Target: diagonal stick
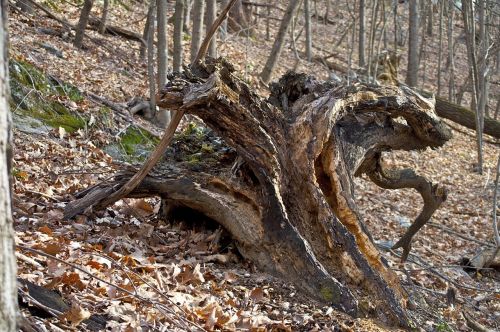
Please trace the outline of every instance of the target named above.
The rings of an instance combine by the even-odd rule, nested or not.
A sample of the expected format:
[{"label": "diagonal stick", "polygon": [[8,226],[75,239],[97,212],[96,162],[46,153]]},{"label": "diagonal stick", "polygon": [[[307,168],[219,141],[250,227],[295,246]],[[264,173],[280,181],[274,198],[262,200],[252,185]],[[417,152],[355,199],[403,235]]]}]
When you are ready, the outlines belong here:
[{"label": "diagonal stick", "polygon": [[[139,183],[143,180],[164,154],[171,142],[175,132],[185,112],[181,109],[174,113],[170,123],[165,132],[160,142],[154,151],[150,155],[139,171],[126,183],[119,189],[113,193],[108,197],[96,205],[97,208],[103,208],[114,203],[127,195],[135,189]],[[207,34],[202,44],[192,65],[196,66],[204,59],[208,49],[208,46],[215,33],[226,17],[229,11],[236,1],[237,0],[231,0],[222,11],[218,17],[207,32]]]}]

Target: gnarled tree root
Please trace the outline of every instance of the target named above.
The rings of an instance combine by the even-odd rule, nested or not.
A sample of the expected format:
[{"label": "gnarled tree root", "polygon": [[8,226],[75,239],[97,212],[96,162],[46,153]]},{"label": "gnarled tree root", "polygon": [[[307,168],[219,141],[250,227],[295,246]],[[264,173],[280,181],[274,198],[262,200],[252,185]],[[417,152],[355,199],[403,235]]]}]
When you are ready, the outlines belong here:
[{"label": "gnarled tree root", "polygon": [[386,189],[395,189],[412,188],[418,191],[422,197],[424,205],[420,213],[405,233],[391,249],[403,248],[402,261],[406,260],[411,249],[411,242],[413,237],[425,224],[430,219],[433,214],[447,198],[447,189],[443,187],[428,181],[425,177],[417,175],[412,169],[394,170],[388,170],[383,168],[380,162],[380,155],[378,155],[374,166],[372,170],[366,172],[370,179],[379,186]]},{"label": "gnarled tree root", "polygon": [[[442,146],[450,137],[450,132],[434,113],[433,103],[407,88],[379,87],[360,85],[347,87],[321,82],[302,74],[288,73],[277,83],[271,85],[271,96],[265,101],[234,74],[234,68],[223,59],[208,59],[206,63],[170,78],[169,83],[158,96],[158,106],[196,115],[214,132],[204,138],[203,145],[196,138],[198,146],[215,146],[212,153],[196,152],[200,157],[198,166],[188,162],[189,158],[178,154],[187,145],[184,134],[179,136],[164,160],[127,196],[138,197],[157,195],[169,201],[201,212],[224,226],[235,240],[242,255],[255,263],[258,268],[291,282],[315,299],[354,315],[374,315],[386,322],[408,326],[404,295],[396,275],[388,268],[366,230],[353,199],[353,177],[372,170],[381,152],[398,149],[411,150]],[[82,212],[90,206],[98,206],[133,175],[125,171],[116,175],[112,182],[98,185],[78,201],[68,204],[65,216],[70,217]],[[245,161],[238,167],[231,168],[238,159]]]}]

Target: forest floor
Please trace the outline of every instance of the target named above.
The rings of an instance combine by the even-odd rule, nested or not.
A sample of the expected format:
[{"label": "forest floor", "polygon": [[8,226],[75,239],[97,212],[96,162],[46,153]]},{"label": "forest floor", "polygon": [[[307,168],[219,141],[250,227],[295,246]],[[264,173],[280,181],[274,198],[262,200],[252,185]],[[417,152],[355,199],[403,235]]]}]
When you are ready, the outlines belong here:
[{"label": "forest floor", "polygon": [[[110,176],[120,165],[104,151],[103,147],[114,142],[131,124],[118,114],[110,114],[108,123],[97,123],[102,117],[102,105],[86,98],[73,99],[65,94],[53,98],[87,120],[84,128],[71,132],[58,127],[32,132],[17,124],[14,129],[14,208],[19,278],[59,292],[71,307],[65,314],[52,310],[51,316],[43,316],[23,308],[23,316],[39,331],[93,329],[82,322],[90,316],[104,318],[108,328],[114,331],[173,330],[336,331],[380,331],[393,330],[372,319],[362,318],[354,319],[331,308],[319,306],[296,291],[293,286],[258,271],[238,254],[222,230],[176,223],[172,225],[156,217],[159,207],[158,199],[125,199],[104,211],[96,211],[93,217],[78,216],[74,221],[63,221],[62,212],[66,203],[74,199],[72,194]],[[465,318],[494,330],[500,330],[500,274],[494,271],[465,272],[462,258],[472,258],[480,251],[493,245],[492,206],[498,143],[488,136],[484,148],[484,171],[482,175],[472,172],[476,156],[474,132],[454,124],[454,136],[443,148],[421,152],[393,153],[383,157],[386,164],[399,168],[409,167],[450,189],[448,199],[415,238],[409,262],[401,264],[397,252],[383,251],[383,255],[399,276],[411,299],[411,314],[416,328],[432,331],[465,331],[469,329]],[[147,72],[145,62],[139,58],[139,44],[114,36],[103,36],[89,30],[84,50],[76,50],[59,22],[43,16],[30,16],[12,9],[9,20],[10,58],[34,65],[46,74],[77,87],[80,91],[91,92],[116,103],[125,103],[133,97],[147,97]],[[356,196],[358,205],[375,241],[383,247],[395,242],[417,215],[422,205],[417,192],[407,190],[393,191],[381,189],[365,179],[356,179]],[[219,45],[219,54],[233,62],[244,79],[265,94],[265,88],[258,85],[258,75],[264,64],[272,43],[266,40],[262,20],[256,23],[255,36],[237,36],[231,33],[227,40]],[[127,2],[128,8],[115,4],[112,8],[110,20],[114,25],[122,25],[141,34],[146,10],[144,5]],[[283,53],[275,78],[292,68],[326,79],[329,73],[322,64],[297,61],[292,50],[287,48]],[[349,24],[348,7],[335,14],[339,23],[334,25],[315,24],[316,45],[330,45]],[[350,46],[348,36],[334,49],[315,48],[316,52],[324,56],[331,54],[337,63],[347,66]],[[78,8],[68,3],[54,10],[59,16],[73,22],[77,19]],[[435,91],[435,64],[429,61],[425,89]],[[466,71],[464,53],[459,47],[456,64],[459,80]],[[141,118],[134,118],[137,124],[156,133],[162,132]],[[448,304],[446,294],[455,289],[456,300]],[[276,32],[278,21],[271,20],[271,36]],[[12,110],[16,120],[19,105]],[[185,48],[189,49],[189,38],[185,38]],[[25,294],[25,301],[36,301]],[[40,90],[33,85],[33,94]]]}]

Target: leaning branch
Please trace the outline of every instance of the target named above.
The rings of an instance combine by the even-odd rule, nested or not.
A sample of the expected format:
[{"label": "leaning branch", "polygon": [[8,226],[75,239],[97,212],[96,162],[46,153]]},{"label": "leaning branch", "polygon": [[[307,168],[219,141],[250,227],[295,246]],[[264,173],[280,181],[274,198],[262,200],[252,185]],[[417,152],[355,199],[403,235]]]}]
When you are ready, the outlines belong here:
[{"label": "leaning branch", "polygon": [[402,261],[406,260],[411,249],[411,242],[414,235],[424,226],[434,213],[447,198],[447,190],[443,187],[428,181],[425,177],[417,175],[412,169],[394,170],[385,170],[380,163],[380,158],[379,158],[374,169],[366,173],[374,183],[383,188],[388,189],[393,189],[412,188],[417,190],[422,197],[424,204],[422,210],[415,220],[406,232],[391,249],[403,248]]},{"label": "leaning branch", "polygon": [[[172,119],[156,149],[152,152],[147,160],[136,174],[126,183],[119,189],[111,194],[96,206],[97,209],[101,209],[112,204],[122,198],[131,193],[152,169],[165,153],[184,114],[184,110],[180,109],[174,113]],[[209,30],[192,65],[197,66],[205,57],[208,50],[208,46],[213,36],[226,17],[229,11],[236,1],[237,0],[231,0],[223,10],[217,19],[212,25]],[[67,219],[72,217],[75,215],[66,215]]]}]

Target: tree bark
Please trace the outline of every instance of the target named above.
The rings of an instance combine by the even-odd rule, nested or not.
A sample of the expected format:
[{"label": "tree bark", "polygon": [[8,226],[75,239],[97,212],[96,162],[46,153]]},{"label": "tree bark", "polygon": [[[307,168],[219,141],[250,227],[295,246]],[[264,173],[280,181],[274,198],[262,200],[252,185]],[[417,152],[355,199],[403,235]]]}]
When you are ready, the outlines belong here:
[{"label": "tree bark", "polygon": [[106,30],[106,25],[109,8],[109,0],[104,0],[103,4],[103,8],[99,25],[98,30],[98,31],[100,34],[104,34]]},{"label": "tree bark", "polygon": [[149,114],[146,114],[146,118],[150,119],[155,115],[156,111],[156,103],[155,99],[156,89],[155,65],[154,60],[154,25],[153,23],[155,19],[154,4],[155,0],[151,0],[151,4],[150,5],[152,9],[148,12],[149,18],[150,23],[148,27],[147,52],[147,61],[148,77],[150,101],[150,110]]},{"label": "tree bark", "polygon": [[[186,207],[203,213],[227,229],[234,239],[241,254],[255,263],[258,268],[289,281],[321,303],[329,304],[354,316],[365,314],[375,315],[388,323],[408,326],[404,297],[397,278],[387,267],[371,239],[356,208],[352,177],[365,174],[392,182],[395,188],[410,187],[418,189],[426,202],[412,232],[419,228],[445,197],[445,190],[408,171],[383,170],[380,162],[381,152],[396,149],[410,150],[442,146],[450,137],[450,133],[434,113],[433,104],[408,88],[355,86],[345,87],[329,82],[323,83],[303,74],[288,73],[277,83],[271,85],[271,96],[265,101],[234,74],[232,65],[223,60],[210,60],[202,67],[196,67],[172,80],[157,98],[159,106],[198,115],[213,131],[205,131],[201,144],[213,147],[213,152],[204,154],[186,147],[191,138],[180,135],[164,162],[157,166],[132,193],[131,197],[162,196],[167,203],[169,213],[174,214],[177,207]],[[100,184],[84,192],[85,196],[67,206],[64,216],[71,217],[104,200],[133,175],[129,170],[116,175],[114,181]],[[410,246],[413,233],[404,236],[399,242],[405,249]],[[199,163],[192,164],[193,152],[199,157]],[[406,122],[394,121],[399,117],[405,118]]]},{"label": "tree bark", "polygon": [[482,114],[479,105],[480,94],[479,83],[479,74],[477,66],[475,34],[475,23],[472,0],[462,0],[462,10],[467,50],[467,54],[469,65],[469,73],[472,80],[471,86],[472,88],[472,108],[475,112],[476,118],[476,134],[477,156],[477,171],[482,175],[483,161],[483,146],[482,138],[484,118],[484,114]]},{"label": "tree bark", "polygon": [[154,10],[155,6],[153,6],[153,2],[151,1],[148,7],[147,17],[143,31],[142,39],[144,40],[144,44],[141,45],[140,50],[140,58],[143,59],[146,57],[147,49],[147,43],[150,29],[149,29],[151,24],[155,23],[150,21],[152,16],[151,12]]},{"label": "tree bark", "polygon": [[176,72],[180,72],[182,67],[182,63],[183,51],[182,47],[183,31],[183,18],[185,2],[184,0],[176,0],[175,6],[174,21],[174,43],[173,66],[173,70]]},{"label": "tree bark", "polygon": [[32,4],[30,0],[17,0],[16,2],[16,6],[23,12],[28,14],[32,14],[34,13],[34,9]]},{"label": "tree bark", "polygon": [[418,82],[418,73],[419,61],[418,57],[419,47],[419,40],[418,33],[419,23],[418,0],[409,0],[409,34],[408,57],[408,62],[406,82],[410,87],[416,87]]},{"label": "tree bark", "polygon": [[365,23],[366,25],[365,12],[365,0],[360,0],[359,3],[359,33],[358,48],[358,52],[359,62],[358,60],[359,67],[363,68],[365,65],[365,50],[366,30]]},{"label": "tree bark", "polygon": [[311,23],[310,2],[309,0],[304,0],[304,12],[305,20],[306,42],[306,57],[308,62],[312,62],[312,36]]},{"label": "tree bark", "polygon": [[93,0],[85,0],[81,11],[79,20],[78,24],[76,28],[74,43],[74,46],[78,48],[82,48],[84,35],[85,35],[85,31],[90,14],[93,4]]},{"label": "tree bark", "polygon": [[13,332],[18,330],[17,321],[18,308],[17,299],[16,264],[13,223],[11,209],[11,201],[10,172],[12,156],[11,125],[11,121],[8,101],[10,97],[8,71],[8,56],[7,52],[8,40],[7,34],[8,10],[8,4],[6,0],[0,0],[0,7],[1,11],[0,16],[0,286],[0,331]]},{"label": "tree bark", "polygon": [[158,41],[157,48],[158,75],[158,90],[160,90],[165,84],[167,80],[168,61],[167,24],[167,0],[156,0],[157,17],[157,37]]},{"label": "tree bark", "polygon": [[[475,130],[476,128],[476,114],[469,109],[460,105],[452,103],[448,101],[444,98],[436,97],[436,112],[439,116],[453,121],[470,129]],[[485,117],[484,122],[483,133],[491,136],[500,139],[500,122],[492,118]]]},{"label": "tree bark", "polygon": [[190,53],[190,59],[192,63],[196,57],[202,41],[203,35],[203,29],[204,7],[204,0],[194,0],[193,7],[193,20],[192,37]]},{"label": "tree bark", "polygon": [[291,0],[281,21],[280,27],[272,48],[271,52],[261,73],[261,79],[266,85],[271,79],[273,72],[278,61],[284,44],[287,31],[291,21],[296,11],[300,4],[300,0]]},{"label": "tree bark", "polygon": [[246,14],[246,10],[242,0],[238,0],[235,4],[230,10],[227,22],[230,31],[237,33],[243,32],[244,35],[249,35],[253,36],[255,33],[254,29],[251,26],[250,18]]},{"label": "tree bark", "polygon": [[[207,3],[206,14],[206,20],[205,24],[206,28],[206,32],[211,26],[216,18],[216,14],[217,10],[216,1],[214,0],[207,0],[206,3]],[[210,43],[208,53],[209,56],[214,58],[217,57],[217,39],[215,34]]]}]

